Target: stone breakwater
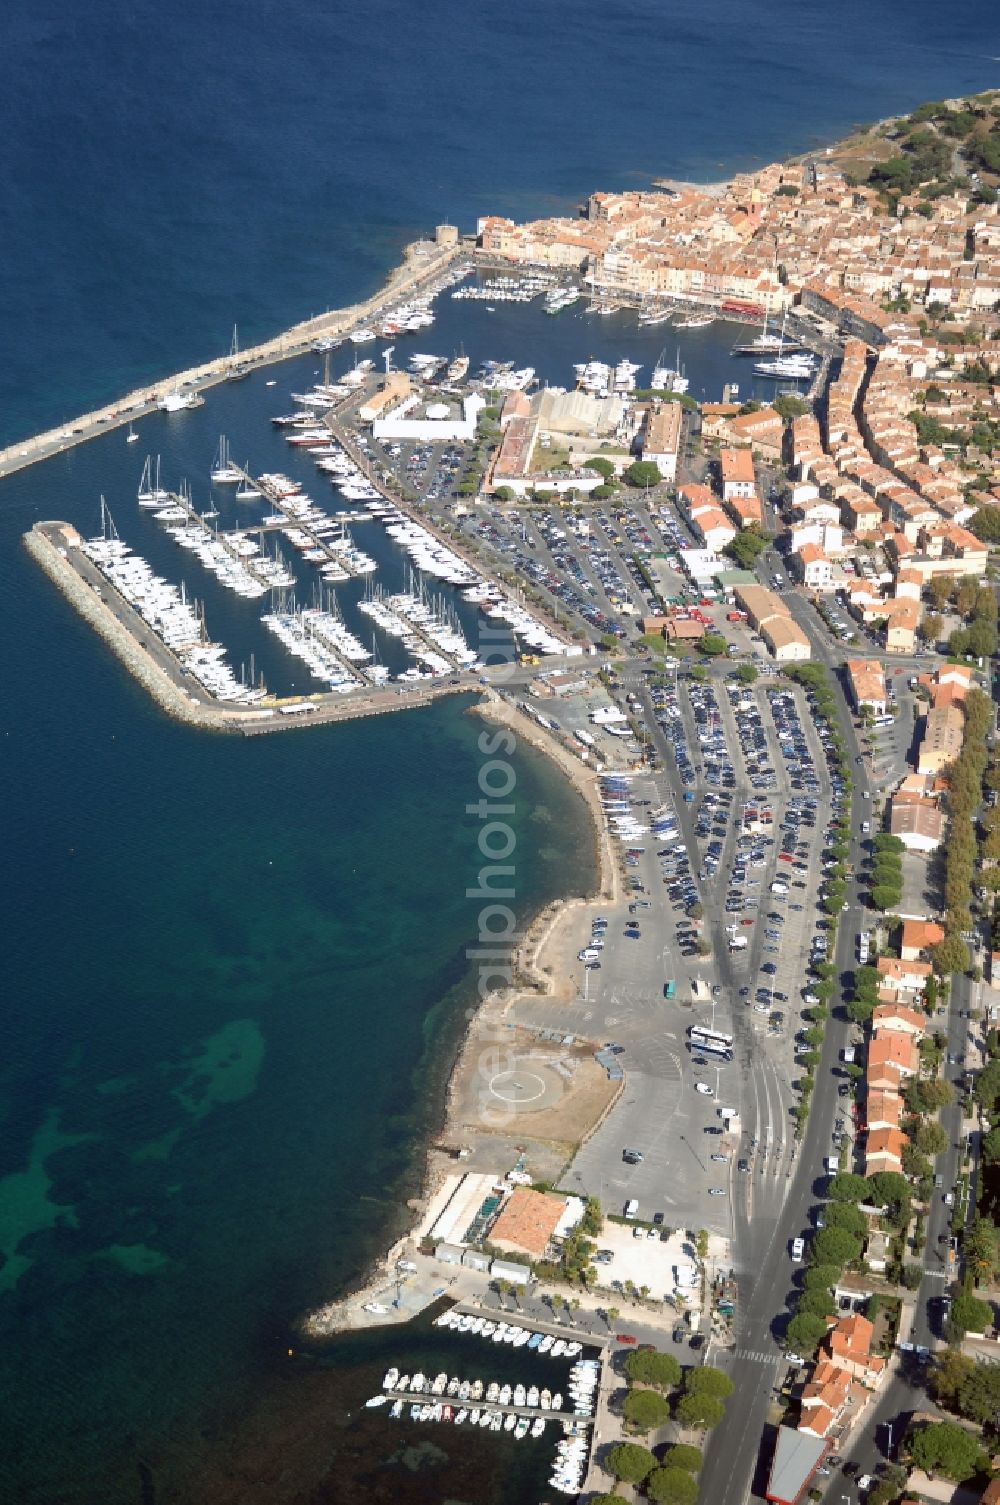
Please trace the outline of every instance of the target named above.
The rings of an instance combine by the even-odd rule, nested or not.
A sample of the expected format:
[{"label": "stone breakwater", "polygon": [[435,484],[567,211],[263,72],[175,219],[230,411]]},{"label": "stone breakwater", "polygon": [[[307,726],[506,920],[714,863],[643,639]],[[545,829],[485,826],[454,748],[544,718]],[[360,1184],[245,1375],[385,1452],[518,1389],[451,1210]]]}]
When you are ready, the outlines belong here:
[{"label": "stone breakwater", "polygon": [[133,676],[163,710],[177,719],[202,728],[219,731],[239,730],[240,717],[215,705],[194,701],[146,651],[109,607],[81,577],[61,550],[38,525],[23,537],[26,550],[78,613],[112,650]]},{"label": "stone breakwater", "polygon": [[121,603],[123,618],[117,614],[72,562],[70,551],[76,548],[75,529],[57,522],[41,522],[24,536],[25,549],[88,625],[92,627],[164,712],[185,723],[207,730],[248,735],[289,730],[375,716],[427,706],[445,695],[468,694],[476,689],[472,682],[430,684],[419,688],[371,690],[347,698],[322,694],[290,697],[296,708],[308,703],[313,709],[309,714],[281,715],[279,699],[254,707],[223,705],[195,692],[194,681],[181,679],[181,667],[158,639],[154,647],[162,662],[144,646],[141,636],[149,630],[126,603]]},{"label": "stone breakwater", "polygon": [[[302,321],[279,335],[241,352],[237,360],[241,369],[255,369],[304,353],[319,338],[340,338],[405,297],[429,292],[452,265],[470,254],[465,246],[439,246],[432,242],[416,241],[404,247],[403,262],[392,270],[383,286],[367,300]],[[228,355],[158,380],[58,427],[0,448],[0,476],[12,473],[155,411],[159,400],[181,388],[194,394],[227,380],[234,363]]]}]

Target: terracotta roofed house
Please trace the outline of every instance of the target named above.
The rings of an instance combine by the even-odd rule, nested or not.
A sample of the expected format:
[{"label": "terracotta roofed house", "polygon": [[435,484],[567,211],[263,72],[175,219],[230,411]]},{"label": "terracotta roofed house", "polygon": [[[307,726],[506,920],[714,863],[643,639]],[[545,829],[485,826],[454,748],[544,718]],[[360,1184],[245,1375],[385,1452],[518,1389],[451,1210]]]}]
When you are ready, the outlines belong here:
[{"label": "terracotta roofed house", "polygon": [[874,1331],[873,1324],[866,1318],[856,1313],[839,1320],[829,1333],[824,1344],[832,1361],[840,1367],[845,1369],[863,1384],[870,1388],[876,1388],[886,1370],[886,1359],[871,1354],[871,1344]]},{"label": "terracotta roofed house", "polygon": [[890,811],[890,833],[900,839],[908,850],[926,853],[935,850],[942,842],[946,824],[946,817],[934,800],[925,799],[901,798],[897,796],[892,801]]},{"label": "terracotta roofed house", "polygon": [[869,1089],[900,1091],[906,1079],[916,1074],[919,1067],[919,1054],[916,1041],[907,1036],[893,1032],[886,1032],[875,1037],[869,1044],[866,1078]]},{"label": "terracotta roofed house", "polygon": [[877,1005],[873,1011],[871,1023],[873,1031],[877,1033],[884,1030],[899,1032],[920,1039],[926,1034],[927,1017],[918,1011],[898,1003]]},{"label": "terracotta roofed house", "polygon": [[887,702],[887,690],[885,676],[881,663],[875,659],[849,659],[846,664],[853,698],[858,710],[868,706],[876,715],[885,715]]},{"label": "terracotta roofed house", "polygon": [[880,957],[877,962],[880,984],[884,982],[898,991],[901,990],[915,994],[921,994],[931,974],[931,964],[921,960],[907,961],[890,957]]},{"label": "terracotta roofed house", "polygon": [[512,1192],[494,1223],[489,1233],[490,1242],[503,1250],[529,1254],[537,1258],[543,1257],[565,1210],[565,1201],[550,1194],[537,1192],[529,1188],[518,1187]]},{"label": "terracotta roofed house", "polygon": [[898,1128],[901,1120],[903,1105],[901,1097],[896,1091],[876,1090],[868,1092],[866,1104],[866,1122],[869,1130]]},{"label": "terracotta roofed house", "polygon": [[902,924],[900,944],[901,959],[909,961],[914,960],[927,960],[926,954],[944,939],[944,928],[936,922],[907,919]]},{"label": "terracotta roofed house", "polygon": [[902,1152],[909,1141],[907,1136],[898,1128],[872,1130],[868,1133],[865,1148],[865,1174],[869,1176],[883,1171],[902,1172]]},{"label": "terracotta roofed house", "polygon": [[756,493],[756,481],[752,453],[746,449],[723,448],[720,457],[722,481],[723,499],[727,500],[736,495],[750,496]]}]

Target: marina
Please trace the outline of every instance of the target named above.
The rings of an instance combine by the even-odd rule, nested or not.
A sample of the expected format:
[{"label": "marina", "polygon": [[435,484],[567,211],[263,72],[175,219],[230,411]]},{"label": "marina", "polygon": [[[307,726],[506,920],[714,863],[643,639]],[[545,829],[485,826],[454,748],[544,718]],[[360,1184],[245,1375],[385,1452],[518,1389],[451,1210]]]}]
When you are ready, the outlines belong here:
[{"label": "marina", "polygon": [[584,1489],[590,1465],[594,1422],[602,1381],[602,1356],[583,1357],[581,1341],[556,1335],[552,1332],[455,1307],[438,1315],[434,1327],[481,1338],[484,1342],[533,1356],[571,1361],[562,1378],[549,1384],[542,1379],[490,1379],[438,1372],[403,1372],[395,1362],[384,1373],[381,1392],[370,1396],[364,1407],[395,1421],[467,1426],[493,1434],[505,1432],[517,1441],[546,1439],[551,1428],[559,1434],[549,1468],[548,1486],[561,1494],[576,1496]]}]

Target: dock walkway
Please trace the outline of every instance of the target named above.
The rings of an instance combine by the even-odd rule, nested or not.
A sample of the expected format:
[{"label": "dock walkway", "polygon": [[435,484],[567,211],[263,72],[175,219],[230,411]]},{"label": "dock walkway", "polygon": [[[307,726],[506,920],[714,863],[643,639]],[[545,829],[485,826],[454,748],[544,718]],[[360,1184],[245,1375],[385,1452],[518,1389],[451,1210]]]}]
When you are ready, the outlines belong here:
[{"label": "dock walkway", "polygon": [[[416,240],[404,248],[404,261],[392,271],[383,287],[367,300],[302,321],[281,334],[240,353],[241,374],[308,352],[319,338],[342,338],[403,298],[424,295],[465,259],[472,266],[468,248],[461,243],[451,246]],[[232,360],[228,354],[156,381],[43,433],[13,443],[0,450],[0,477],[11,474],[159,410],[160,400],[179,391],[196,395],[231,378],[233,373]]]},{"label": "dock walkway", "polygon": [[593,1421],[592,1417],[578,1415],[574,1412],[555,1411],[538,1407],[507,1405],[481,1398],[477,1401],[461,1400],[455,1396],[436,1394],[426,1391],[417,1392],[392,1390],[384,1392],[388,1402],[399,1400],[416,1404],[433,1405],[437,1404],[450,1405],[454,1411],[464,1406],[467,1410],[478,1407],[481,1412],[485,1410],[506,1415],[511,1414],[531,1420],[538,1418],[589,1427]]}]

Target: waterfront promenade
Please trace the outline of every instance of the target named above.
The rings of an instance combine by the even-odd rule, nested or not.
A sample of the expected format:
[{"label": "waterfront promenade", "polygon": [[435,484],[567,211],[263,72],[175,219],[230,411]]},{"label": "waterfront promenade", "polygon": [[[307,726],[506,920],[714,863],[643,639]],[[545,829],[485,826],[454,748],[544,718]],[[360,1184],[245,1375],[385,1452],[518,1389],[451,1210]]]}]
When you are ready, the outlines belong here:
[{"label": "waterfront promenade", "polygon": [[244,373],[305,353],[319,339],[340,339],[400,300],[428,293],[447,272],[468,253],[463,244],[443,245],[420,239],[405,246],[402,263],[393,270],[381,288],[367,300],[305,320],[269,340],[241,352],[236,360],[227,355],[163,378],[45,432],[10,444],[0,451],[0,479],[159,410],[159,401],[173,393],[197,395],[230,378],[235,364]]}]

